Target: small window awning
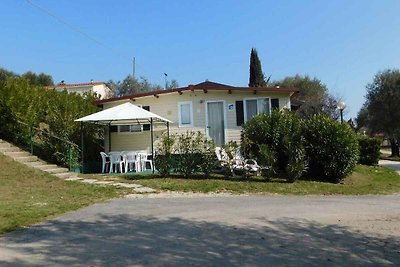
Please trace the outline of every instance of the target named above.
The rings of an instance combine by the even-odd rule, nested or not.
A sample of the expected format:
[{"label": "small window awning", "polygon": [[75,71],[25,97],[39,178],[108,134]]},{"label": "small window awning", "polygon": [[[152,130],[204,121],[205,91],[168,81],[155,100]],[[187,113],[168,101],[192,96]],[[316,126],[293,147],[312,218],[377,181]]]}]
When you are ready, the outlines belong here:
[{"label": "small window awning", "polygon": [[99,124],[106,125],[118,125],[143,123],[147,123],[151,121],[154,123],[158,122],[161,123],[173,123],[169,120],[151,112],[137,106],[128,102],[90,115],[74,120],[78,122],[83,122]]}]

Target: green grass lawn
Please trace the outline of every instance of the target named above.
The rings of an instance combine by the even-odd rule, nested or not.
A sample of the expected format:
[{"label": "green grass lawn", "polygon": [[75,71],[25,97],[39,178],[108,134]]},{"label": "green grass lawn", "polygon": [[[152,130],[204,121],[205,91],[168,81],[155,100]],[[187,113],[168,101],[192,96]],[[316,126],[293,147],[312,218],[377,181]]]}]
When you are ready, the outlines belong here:
[{"label": "green grass lawn", "polygon": [[371,194],[388,194],[400,192],[400,175],[391,170],[381,167],[374,167],[358,165],[352,175],[346,178],[343,183],[337,184],[328,183],[304,180],[300,180],[293,183],[287,183],[284,179],[274,178],[267,182],[262,178],[256,177],[252,177],[245,180],[231,178],[227,179],[222,176],[215,176],[207,179],[199,177],[190,179],[176,177],[162,178],[157,175],[89,175],[90,178],[94,176],[99,179],[120,181],[136,183],[162,191],[209,192],[229,192],[237,194],[245,193],[268,194],[285,194],[304,195],[311,194],[324,195],[339,194],[348,195]]},{"label": "green grass lawn", "polygon": [[83,207],[93,203],[120,196],[128,192],[127,190],[114,188],[110,186],[106,187],[61,180],[46,173],[30,168],[7,157],[0,155],[0,233],[11,231],[20,227],[29,225],[57,215]]}]

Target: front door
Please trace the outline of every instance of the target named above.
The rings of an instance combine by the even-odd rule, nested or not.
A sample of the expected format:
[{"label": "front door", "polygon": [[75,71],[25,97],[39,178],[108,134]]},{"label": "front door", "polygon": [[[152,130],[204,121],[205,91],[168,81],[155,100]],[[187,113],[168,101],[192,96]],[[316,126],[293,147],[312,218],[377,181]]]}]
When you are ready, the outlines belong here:
[{"label": "front door", "polygon": [[224,102],[220,101],[221,102],[208,102],[206,103],[207,109],[207,132],[209,137],[215,142],[216,146],[221,146],[225,144],[225,132],[224,109]]}]

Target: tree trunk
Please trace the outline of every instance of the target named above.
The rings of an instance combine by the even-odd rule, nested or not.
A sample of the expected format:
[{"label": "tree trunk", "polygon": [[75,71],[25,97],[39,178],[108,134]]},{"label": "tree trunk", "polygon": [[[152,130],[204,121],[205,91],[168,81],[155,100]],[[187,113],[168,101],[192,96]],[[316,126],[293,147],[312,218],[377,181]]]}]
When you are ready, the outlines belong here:
[{"label": "tree trunk", "polygon": [[400,156],[399,145],[399,144],[395,138],[391,138],[390,140],[391,146],[391,157],[398,157]]}]

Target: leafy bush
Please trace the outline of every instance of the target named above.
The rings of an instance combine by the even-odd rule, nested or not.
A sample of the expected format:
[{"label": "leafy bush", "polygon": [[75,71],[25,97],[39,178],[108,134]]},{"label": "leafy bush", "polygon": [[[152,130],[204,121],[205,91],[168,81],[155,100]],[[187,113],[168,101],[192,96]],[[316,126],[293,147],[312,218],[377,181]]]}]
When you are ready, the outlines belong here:
[{"label": "leafy bush", "polygon": [[156,150],[155,165],[161,176],[168,176],[173,170],[185,177],[188,177],[196,172],[200,171],[207,177],[216,166],[217,162],[215,152],[215,147],[213,141],[206,138],[202,133],[198,132],[189,131],[183,134],[166,136],[164,134],[156,146]]},{"label": "leafy bush", "polygon": [[[242,134],[242,148],[246,157],[256,159],[260,165],[271,167],[265,170],[267,176],[277,172],[281,171],[288,172],[291,181],[296,179],[302,175],[306,167],[306,158],[303,152],[303,140],[300,136],[301,120],[291,112],[285,111],[273,110],[271,115],[261,114],[254,117],[244,124]],[[288,163],[290,165],[288,169]],[[303,154],[298,154],[298,152]]]},{"label": "leafy bush", "polygon": [[203,172],[203,173],[205,177],[209,177],[211,172],[217,167],[218,163],[215,152],[215,145],[213,141],[208,139],[204,137],[202,137],[201,144],[202,142],[201,161],[199,165],[200,171]]},{"label": "leafy bush", "polygon": [[[35,143],[35,154],[51,162],[67,166],[71,157],[67,153],[70,146],[53,136],[56,136],[76,144],[80,144],[80,125],[73,120],[98,111],[98,107],[93,103],[95,98],[89,94],[84,97],[77,94],[72,94],[65,92],[58,92],[54,90],[45,90],[39,87],[32,87],[25,78],[10,78],[0,84],[0,109],[6,111],[7,116],[2,117],[0,129],[0,136],[18,144],[24,146],[29,146],[31,140],[30,136],[34,134],[32,139]],[[98,160],[99,155],[97,152],[101,151],[101,144],[103,140],[103,129],[97,126],[85,124],[84,129],[85,155],[88,156],[84,161]],[[76,151],[74,151],[74,161],[78,160]],[[32,126],[40,130],[32,131]],[[18,122],[26,123],[20,125]]]},{"label": "leafy bush", "polygon": [[381,140],[376,138],[359,138],[358,141],[360,154],[359,155],[359,162],[360,164],[369,165],[374,165],[378,164],[379,159],[380,155],[380,150]]},{"label": "leafy bush", "polygon": [[266,166],[262,169],[262,173],[261,173],[263,177],[268,178],[274,174],[276,173],[276,169],[277,159],[276,152],[270,149],[268,145],[264,144],[258,144],[260,155],[257,159],[257,163],[261,166]]},{"label": "leafy bush", "polygon": [[169,175],[173,166],[173,149],[175,142],[175,136],[173,135],[169,136],[166,134],[164,134],[159,141],[159,142],[156,147],[155,158],[155,165],[161,176],[165,177]]},{"label": "leafy bush", "polygon": [[359,153],[358,146],[357,137],[353,130],[346,124],[341,124],[338,122],[325,115],[317,115],[304,122],[302,133],[305,140],[305,150],[309,160],[308,174],[313,178],[320,180],[334,182],[338,182],[352,172],[357,162]]},{"label": "leafy bush", "polygon": [[300,134],[300,132],[295,132],[290,138],[290,142],[287,142],[287,147],[288,163],[285,168],[286,173],[290,182],[294,182],[302,176],[307,169],[308,162],[306,152],[304,146],[304,138]]},{"label": "leafy bush", "polygon": [[201,157],[199,157],[202,150],[201,146],[202,134],[199,132],[188,131],[187,133],[181,134],[177,136],[176,149],[176,153],[179,154],[179,160],[177,163],[177,171],[186,177],[188,177],[195,172],[198,166],[201,162]]}]

